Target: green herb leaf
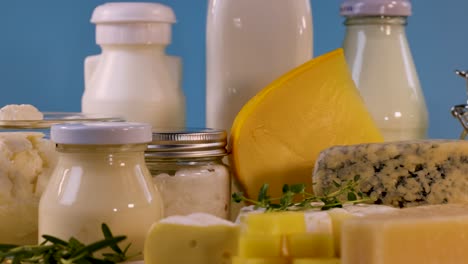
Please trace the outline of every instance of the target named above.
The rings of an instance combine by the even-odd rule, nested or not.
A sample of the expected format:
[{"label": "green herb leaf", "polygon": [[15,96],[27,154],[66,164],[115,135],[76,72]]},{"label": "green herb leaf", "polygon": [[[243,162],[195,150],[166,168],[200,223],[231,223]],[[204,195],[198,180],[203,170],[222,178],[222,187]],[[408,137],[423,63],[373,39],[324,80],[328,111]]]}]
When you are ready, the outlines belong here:
[{"label": "green herb leaf", "polygon": [[[28,264],[32,263],[55,264],[109,264],[122,262],[128,259],[126,255],[129,245],[128,245],[123,252],[117,244],[127,238],[124,236],[113,236],[107,225],[102,224],[101,228],[105,239],[86,245],[77,239],[72,237],[68,242],[56,237],[48,235],[44,235],[45,242],[38,245],[25,246],[5,245],[0,244],[0,263],[7,263]],[[101,258],[93,255],[104,248],[109,248],[113,250],[113,253],[106,253],[102,254],[103,258]]]},{"label": "green herb leaf", "polygon": [[291,185],[285,184],[282,188],[282,196],[280,197],[271,198],[268,194],[269,186],[268,184],[263,184],[259,191],[258,200],[252,200],[246,197],[240,192],[232,194],[232,197],[235,202],[245,201],[255,205],[255,208],[265,208],[267,212],[276,211],[292,211],[303,210],[313,208],[317,208],[323,210],[328,210],[332,208],[341,208],[346,203],[362,203],[371,201],[372,200],[359,190],[356,190],[360,179],[360,175],[356,175],[350,180],[340,183],[332,181],[333,186],[337,189],[326,189],[323,196],[317,196],[306,192],[306,184],[297,184]]}]

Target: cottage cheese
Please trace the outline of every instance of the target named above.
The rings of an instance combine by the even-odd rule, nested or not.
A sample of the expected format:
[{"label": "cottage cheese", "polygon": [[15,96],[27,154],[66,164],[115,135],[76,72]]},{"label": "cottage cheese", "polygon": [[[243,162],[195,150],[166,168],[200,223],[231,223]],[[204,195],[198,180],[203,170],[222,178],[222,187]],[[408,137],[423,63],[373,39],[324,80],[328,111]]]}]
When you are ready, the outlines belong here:
[{"label": "cottage cheese", "polygon": [[37,229],[38,207],[39,199],[47,184],[51,168],[56,164],[55,147],[53,143],[45,138],[42,133],[17,132],[5,132],[0,134],[0,243],[19,244],[33,244],[37,243]]},{"label": "cottage cheese", "polygon": [[35,107],[31,105],[27,104],[23,104],[19,105],[15,104],[10,104],[12,105],[7,105],[1,108],[0,111],[0,120],[42,120],[43,118],[43,114]]}]

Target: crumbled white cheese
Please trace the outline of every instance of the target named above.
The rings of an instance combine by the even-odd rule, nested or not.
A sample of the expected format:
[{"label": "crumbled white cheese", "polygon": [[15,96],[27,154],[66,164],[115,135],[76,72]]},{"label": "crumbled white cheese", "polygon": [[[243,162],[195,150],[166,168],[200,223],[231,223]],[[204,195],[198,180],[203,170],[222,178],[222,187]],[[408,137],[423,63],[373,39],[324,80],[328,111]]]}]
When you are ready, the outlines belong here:
[{"label": "crumbled white cheese", "polygon": [[0,120],[41,120],[43,119],[43,115],[37,108],[32,105],[26,104],[16,105],[18,104],[10,104],[12,105],[7,105],[1,108],[0,111]]},{"label": "crumbled white cheese", "polygon": [[2,132],[0,135],[0,243],[21,244],[33,244],[37,242],[37,214],[39,199],[49,179],[50,173],[56,162],[55,147],[52,142],[44,138],[43,133],[19,132]]}]

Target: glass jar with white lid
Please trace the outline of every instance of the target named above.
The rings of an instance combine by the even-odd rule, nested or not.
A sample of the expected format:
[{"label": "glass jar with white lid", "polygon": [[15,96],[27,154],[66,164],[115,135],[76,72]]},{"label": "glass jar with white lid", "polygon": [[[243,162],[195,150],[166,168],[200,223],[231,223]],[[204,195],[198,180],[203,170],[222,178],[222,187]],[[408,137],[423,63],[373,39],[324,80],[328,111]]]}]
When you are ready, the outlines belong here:
[{"label": "glass jar with white lid", "polygon": [[230,189],[231,183],[229,167],[223,163],[223,159],[227,154],[227,133],[223,130],[208,129],[162,130],[155,129],[153,133],[153,141],[149,145],[145,155],[146,163],[153,177],[154,182],[161,193],[164,205],[165,216],[178,215],[185,215],[198,212],[208,213],[225,219],[229,219],[230,205]]},{"label": "glass jar with white lid", "polygon": [[127,242],[132,244],[129,255],[143,251],[144,242],[147,232],[152,224],[163,217],[163,211],[161,197],[151,181],[151,176],[145,164],[144,155],[147,145],[151,140],[151,126],[147,124],[117,122],[113,123],[92,123],[53,125],[51,131],[51,140],[57,144],[57,150],[59,154],[58,161],[47,187],[41,198],[39,208],[39,239],[44,233],[67,240],[72,236],[87,244],[102,239],[101,224],[106,223],[115,234],[127,235]]}]

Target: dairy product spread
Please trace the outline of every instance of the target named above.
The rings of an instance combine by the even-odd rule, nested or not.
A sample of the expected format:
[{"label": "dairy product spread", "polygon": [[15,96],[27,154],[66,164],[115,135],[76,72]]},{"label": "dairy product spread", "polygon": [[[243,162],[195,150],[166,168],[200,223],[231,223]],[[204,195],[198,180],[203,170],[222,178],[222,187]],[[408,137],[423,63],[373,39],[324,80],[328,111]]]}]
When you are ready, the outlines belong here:
[{"label": "dairy product spread", "polygon": [[0,134],[0,243],[17,244],[33,244],[37,243],[37,227],[38,207],[39,199],[47,184],[51,170],[55,165],[56,161],[55,148],[54,144],[45,138],[43,134],[39,133],[19,132],[4,132]]}]

